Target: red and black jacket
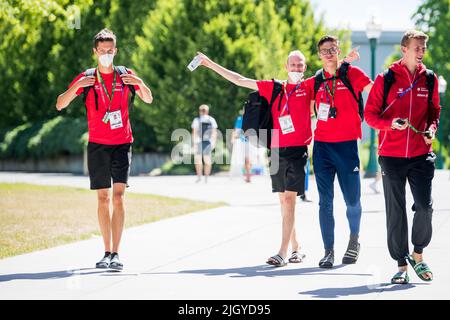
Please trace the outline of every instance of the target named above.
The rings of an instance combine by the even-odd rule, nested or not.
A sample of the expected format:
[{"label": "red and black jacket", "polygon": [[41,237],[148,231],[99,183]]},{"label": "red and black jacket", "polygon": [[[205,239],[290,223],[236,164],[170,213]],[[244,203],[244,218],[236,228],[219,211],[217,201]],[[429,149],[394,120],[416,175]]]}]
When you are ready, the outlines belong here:
[{"label": "red and black jacket", "polygon": [[[390,68],[393,72],[395,77],[395,81],[392,85],[386,99],[387,108],[383,108],[384,82],[384,74],[378,75],[371,90],[365,109],[365,118],[369,126],[374,128],[380,130],[379,139],[378,154],[382,156],[409,158],[426,154],[432,151],[431,145],[427,145],[422,134],[416,133],[410,128],[403,130],[397,130],[391,129],[392,120],[395,118],[409,119],[409,121],[417,130],[424,131],[431,129],[436,131],[439,123],[440,110],[438,88],[438,81],[435,74],[435,83],[433,92],[428,92],[428,88],[426,84],[426,69],[423,64],[419,64],[415,74],[411,75],[406,66],[402,64],[401,60],[394,63]],[[397,97],[415,83],[414,87],[400,98]],[[428,94],[432,94],[431,104],[428,102]]]}]

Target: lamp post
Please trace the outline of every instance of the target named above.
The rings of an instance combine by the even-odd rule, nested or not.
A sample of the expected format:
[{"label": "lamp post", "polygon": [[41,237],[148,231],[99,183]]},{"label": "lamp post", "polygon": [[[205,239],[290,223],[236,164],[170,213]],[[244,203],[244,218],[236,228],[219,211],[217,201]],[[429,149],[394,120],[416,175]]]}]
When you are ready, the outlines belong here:
[{"label": "lamp post", "polygon": [[[369,40],[371,52],[371,75],[373,81],[375,78],[375,55],[377,42],[381,34],[381,25],[376,19],[375,15],[372,15],[371,20],[368,22],[366,30],[366,35]],[[372,127],[370,130],[370,147],[369,160],[365,174],[365,178],[375,177],[377,172],[376,152],[375,141],[375,131]]]},{"label": "lamp post", "polygon": [[[444,167],[444,162],[442,158],[442,142],[443,144],[442,137],[442,133],[443,127],[442,125],[440,129],[438,129],[438,134],[439,148],[436,161],[436,168],[439,169],[443,169]],[[438,79],[438,91],[440,95],[441,100],[441,104],[442,106],[442,101],[446,91],[447,83],[441,74]],[[441,109],[441,114],[440,118],[443,119],[445,118],[442,115],[444,108]]]}]

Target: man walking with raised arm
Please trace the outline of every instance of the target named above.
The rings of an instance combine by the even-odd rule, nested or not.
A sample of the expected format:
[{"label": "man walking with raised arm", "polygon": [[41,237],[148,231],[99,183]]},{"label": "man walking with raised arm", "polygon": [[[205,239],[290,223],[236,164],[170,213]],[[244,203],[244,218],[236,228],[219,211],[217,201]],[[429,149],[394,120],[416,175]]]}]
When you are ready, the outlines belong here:
[{"label": "man walking with raised arm", "polygon": [[[281,245],[277,254],[268,258],[267,263],[278,267],[285,266],[288,261],[294,263],[302,262],[304,255],[300,253],[300,245],[296,237],[295,224],[295,212],[296,196],[304,193],[305,179],[305,166],[308,156],[307,147],[312,138],[310,112],[311,91],[303,82],[303,74],[306,70],[306,59],[300,51],[292,51],[287,58],[285,67],[288,74],[288,80],[282,84],[282,90],[273,102],[271,112],[273,119],[273,131],[271,145],[271,155],[272,169],[275,159],[279,160],[278,171],[271,172],[272,192],[277,192],[280,200],[282,217],[282,234]],[[275,81],[258,80],[250,79],[223,67],[209,59],[206,55],[199,53],[202,65],[214,71],[236,85],[258,91],[267,101],[271,101]],[[289,259],[288,254],[289,243],[292,250]]]}]

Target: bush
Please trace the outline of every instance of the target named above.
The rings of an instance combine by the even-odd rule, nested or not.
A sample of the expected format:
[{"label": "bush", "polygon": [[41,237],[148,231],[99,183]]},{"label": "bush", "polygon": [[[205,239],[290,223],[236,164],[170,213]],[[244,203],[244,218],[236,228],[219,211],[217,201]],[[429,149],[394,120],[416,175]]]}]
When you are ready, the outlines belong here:
[{"label": "bush", "polygon": [[33,123],[27,123],[11,129],[4,135],[0,145],[0,158],[5,159],[47,158],[61,155],[82,154],[87,141],[87,124],[85,118],[79,118],[73,119],[59,116],[50,120]]}]

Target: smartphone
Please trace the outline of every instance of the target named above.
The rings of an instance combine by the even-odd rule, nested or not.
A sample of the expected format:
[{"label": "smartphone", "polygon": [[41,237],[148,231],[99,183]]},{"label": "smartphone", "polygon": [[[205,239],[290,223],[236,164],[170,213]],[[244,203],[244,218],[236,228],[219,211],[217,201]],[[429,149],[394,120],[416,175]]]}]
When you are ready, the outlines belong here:
[{"label": "smartphone", "polygon": [[191,72],[195,70],[200,64],[201,60],[201,59],[198,55],[194,57],[192,61],[191,61],[187,67]]}]

